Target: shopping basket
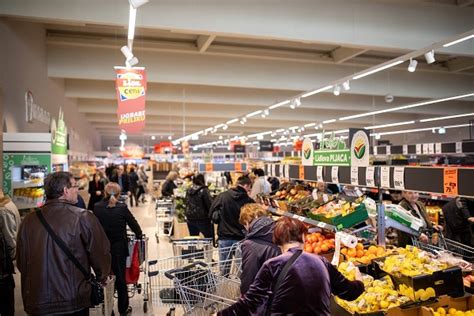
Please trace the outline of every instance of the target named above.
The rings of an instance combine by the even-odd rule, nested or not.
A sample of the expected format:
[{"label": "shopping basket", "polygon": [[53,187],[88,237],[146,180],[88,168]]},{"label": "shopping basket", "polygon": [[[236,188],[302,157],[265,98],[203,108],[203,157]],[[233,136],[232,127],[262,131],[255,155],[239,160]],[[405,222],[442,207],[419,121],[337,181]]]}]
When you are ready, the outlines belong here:
[{"label": "shopping basket", "polygon": [[184,310],[185,314],[200,315],[208,315],[234,304],[240,296],[240,282],[226,278],[215,273],[204,262],[196,262],[187,266],[177,269],[170,270],[165,272],[165,276],[169,279],[173,281],[174,287]]}]

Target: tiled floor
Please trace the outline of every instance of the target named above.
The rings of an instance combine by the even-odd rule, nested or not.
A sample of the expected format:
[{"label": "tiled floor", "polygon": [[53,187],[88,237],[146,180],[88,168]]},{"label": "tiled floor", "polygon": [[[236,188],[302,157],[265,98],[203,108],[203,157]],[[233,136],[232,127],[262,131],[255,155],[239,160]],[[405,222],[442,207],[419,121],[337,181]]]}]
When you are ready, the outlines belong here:
[{"label": "tiled floor", "polygon": [[[149,259],[155,259],[172,257],[173,255],[171,244],[167,237],[161,237],[158,244],[155,235],[155,212],[154,203],[147,202],[147,204],[132,208],[132,212],[136,218],[145,234],[149,237],[148,246],[149,252],[148,250]],[[142,315],[157,316],[166,315],[170,307],[161,306],[158,302],[150,303],[148,313],[143,313],[143,295],[137,294],[132,298],[130,299],[130,303],[133,308],[133,312],[132,315]],[[16,287],[15,292],[16,315],[25,315],[21,298],[20,277],[19,272],[15,276]],[[182,307],[177,306],[175,315],[182,315],[183,313]],[[91,315],[99,315],[101,314],[92,310]],[[118,312],[115,305],[115,315],[118,315]]]}]

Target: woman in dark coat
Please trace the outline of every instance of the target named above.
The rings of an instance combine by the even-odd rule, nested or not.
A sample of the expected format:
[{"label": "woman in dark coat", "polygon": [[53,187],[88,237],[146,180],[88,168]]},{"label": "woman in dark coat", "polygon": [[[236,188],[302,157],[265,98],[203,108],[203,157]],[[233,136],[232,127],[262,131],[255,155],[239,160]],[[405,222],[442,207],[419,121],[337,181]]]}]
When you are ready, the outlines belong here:
[{"label": "woman in dark coat", "polygon": [[268,213],[260,204],[254,203],[244,205],[241,209],[239,221],[246,228],[247,232],[246,236],[241,245],[242,257],[242,272],[240,277],[241,281],[241,294],[245,294],[249,288],[258,272],[265,261],[281,254],[281,249],[272,242],[273,231],[275,222],[268,216]]},{"label": "woman in dark coat", "polygon": [[[364,284],[360,281],[349,281],[333,266],[325,258],[301,251],[304,241],[304,234],[308,231],[302,222],[282,216],[275,226],[273,236],[274,243],[280,246],[283,254],[265,262],[245,295],[239,299],[236,303],[220,312],[218,315],[246,315],[250,312],[255,313],[269,298],[269,293],[273,293],[270,307],[270,314],[287,315],[310,315],[327,316],[331,315],[330,308],[330,299],[333,294],[345,300],[354,300],[364,292]],[[274,288],[278,276],[285,265],[295,253],[299,255],[288,270],[287,274],[283,277],[279,287]]]},{"label": "woman in dark coat", "polygon": [[163,197],[169,197],[174,195],[174,189],[178,188],[174,182],[175,181],[178,179],[178,175],[176,171],[170,171],[164,183],[163,184],[161,191]]},{"label": "woman in dark coat", "polygon": [[186,199],[186,208],[185,213],[188,229],[191,236],[198,236],[201,232],[205,238],[214,238],[214,227],[209,217],[209,210],[212,203],[210,193],[205,183],[204,177],[201,173],[193,177],[193,184],[191,188],[187,190]]},{"label": "woman in dark coat", "polygon": [[104,195],[104,191],[105,187],[104,182],[100,174],[96,173],[94,176],[93,180],[89,182],[88,194],[89,193],[90,194],[90,198],[89,200],[87,209],[93,211],[94,207],[95,204],[103,199]]},{"label": "woman in dark coat", "polygon": [[112,259],[111,260],[111,268],[116,278],[115,285],[118,296],[118,308],[120,315],[129,315],[131,311],[125,277],[126,267],[126,261],[128,254],[128,246],[126,226],[128,225],[138,239],[142,239],[142,231],[138,223],[126,205],[118,200],[121,190],[120,185],[114,182],[109,182],[105,188],[105,198],[101,201],[95,204],[94,209],[94,213],[99,220],[110,242]]}]

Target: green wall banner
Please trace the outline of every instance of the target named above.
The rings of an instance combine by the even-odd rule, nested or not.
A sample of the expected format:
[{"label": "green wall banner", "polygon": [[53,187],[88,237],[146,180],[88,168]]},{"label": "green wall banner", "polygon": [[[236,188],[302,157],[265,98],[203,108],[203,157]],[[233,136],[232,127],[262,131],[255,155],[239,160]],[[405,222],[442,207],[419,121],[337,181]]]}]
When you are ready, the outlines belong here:
[{"label": "green wall banner", "polygon": [[64,114],[60,107],[59,113],[59,117],[57,123],[56,123],[55,119],[52,119],[51,124],[52,146],[52,154],[59,155],[67,155],[68,151],[67,146],[67,128],[63,118]]}]

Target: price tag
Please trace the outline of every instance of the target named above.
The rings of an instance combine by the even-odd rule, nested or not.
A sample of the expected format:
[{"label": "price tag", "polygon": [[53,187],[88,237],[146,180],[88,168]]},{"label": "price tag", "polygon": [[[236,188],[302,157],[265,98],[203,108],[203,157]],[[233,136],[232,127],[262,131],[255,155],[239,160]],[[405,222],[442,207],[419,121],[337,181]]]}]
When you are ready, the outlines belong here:
[{"label": "price tag", "polygon": [[402,148],[403,151],[403,155],[408,155],[408,145],[403,145]]},{"label": "price tag", "polygon": [[304,180],[305,178],[305,174],[304,165],[299,165],[299,179]]},{"label": "price tag", "polygon": [[456,153],[462,153],[462,142],[456,142],[456,147],[455,147],[456,149]]},{"label": "price tag", "polygon": [[323,194],[322,198],[323,196],[323,200],[326,204],[329,200],[329,196],[327,194]]},{"label": "price tag", "polygon": [[430,154],[434,154],[434,143],[429,143],[428,146],[428,153]]},{"label": "price tag", "polygon": [[313,189],[312,194],[313,199],[316,200],[318,199],[318,191],[315,187],[315,189]]},{"label": "price tag", "polygon": [[327,224],[322,222],[318,222],[316,226],[322,228],[326,228],[327,226]]},{"label": "price tag", "polygon": [[437,154],[441,154],[442,152],[442,147],[441,143],[436,143],[435,146],[435,153]]},{"label": "price tag", "polygon": [[354,166],[353,166],[351,168],[351,176],[350,180],[352,185],[357,185],[359,184],[358,177],[358,167]]},{"label": "price tag", "polygon": [[405,189],[404,184],[404,167],[395,167],[394,170],[394,188],[398,190],[403,190]]},{"label": "price tag", "polygon": [[377,146],[374,146],[373,148],[374,150],[373,151],[375,156],[378,155],[378,151]]},{"label": "price tag", "polygon": [[422,144],[422,153],[425,154],[429,154],[429,151],[428,144]]},{"label": "price tag", "polygon": [[205,171],[208,172],[212,172],[213,170],[213,164],[211,163],[206,163],[205,166]]},{"label": "price tag", "polygon": [[297,215],[293,215],[293,219],[294,218],[300,221],[304,222],[306,219],[305,217]]},{"label": "price tag", "polygon": [[285,166],[285,177],[289,179],[290,177],[290,165],[288,164],[286,165]]},{"label": "price tag", "polygon": [[457,196],[458,194],[458,169],[456,168],[451,168],[447,167],[449,168],[444,168],[444,194]]},{"label": "price tag", "polygon": [[279,176],[280,178],[284,178],[284,164],[280,164],[279,167]]},{"label": "price tag", "polygon": [[323,177],[323,166],[317,166],[316,175],[317,181],[320,182],[324,182]]},{"label": "price tag", "polygon": [[276,168],[277,164],[271,164],[271,173],[273,177],[276,177]]},{"label": "price tag", "polygon": [[368,166],[366,170],[366,185],[370,187],[375,187],[375,183],[374,178],[375,167],[371,166]]},{"label": "price tag", "polygon": [[335,184],[339,183],[338,176],[339,167],[337,166],[332,166],[331,173],[331,177],[332,183],[337,183]]},{"label": "price tag", "polygon": [[420,144],[416,144],[416,154],[418,155],[422,154],[422,145]]},{"label": "price tag", "polygon": [[242,171],[242,167],[241,163],[237,162],[235,164],[235,170],[236,172],[240,172]]},{"label": "price tag", "polygon": [[386,149],[386,153],[387,155],[391,155],[391,146],[388,146],[387,144]]},{"label": "price tag", "polygon": [[381,169],[381,187],[389,188],[390,186],[390,167],[386,166],[382,166]]}]

